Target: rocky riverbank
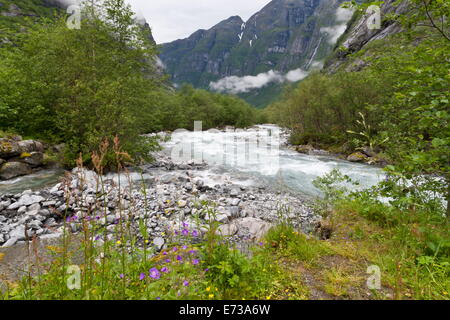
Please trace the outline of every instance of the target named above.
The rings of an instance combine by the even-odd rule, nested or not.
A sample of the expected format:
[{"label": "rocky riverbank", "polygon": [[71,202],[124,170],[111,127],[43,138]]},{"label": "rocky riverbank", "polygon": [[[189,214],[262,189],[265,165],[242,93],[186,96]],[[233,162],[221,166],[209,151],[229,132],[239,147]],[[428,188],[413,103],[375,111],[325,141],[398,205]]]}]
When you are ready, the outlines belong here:
[{"label": "rocky riverbank", "polygon": [[[228,182],[223,184],[209,185],[195,174],[207,168],[206,164],[196,164],[192,163],[176,164],[169,158],[159,154],[159,159],[153,164],[142,167],[142,180],[137,172],[101,177],[92,171],[76,168],[66,175],[62,182],[50,188],[35,192],[28,190],[18,194],[5,194],[0,197],[0,246],[8,247],[25,242],[35,237],[43,239],[56,238],[61,236],[65,227],[76,235],[89,225],[95,239],[101,242],[106,231],[108,239],[115,240],[120,238],[119,229],[120,222],[127,222],[130,232],[134,233],[139,243],[151,243],[157,250],[161,250],[172,237],[187,231],[185,226],[189,225],[189,232],[196,237],[200,237],[207,229],[210,221],[218,221],[221,225],[218,232],[238,242],[259,239],[274,224],[285,218],[302,231],[310,231],[316,226],[319,220],[305,202],[294,195],[280,194],[261,186],[248,187]],[[144,223],[148,234],[146,239],[141,233],[139,225]]]},{"label": "rocky riverbank", "polygon": [[8,180],[13,178],[30,174],[40,169],[44,166],[44,146],[41,142],[33,140],[22,140],[22,137],[18,136],[14,136],[9,138],[0,138],[0,180]]}]

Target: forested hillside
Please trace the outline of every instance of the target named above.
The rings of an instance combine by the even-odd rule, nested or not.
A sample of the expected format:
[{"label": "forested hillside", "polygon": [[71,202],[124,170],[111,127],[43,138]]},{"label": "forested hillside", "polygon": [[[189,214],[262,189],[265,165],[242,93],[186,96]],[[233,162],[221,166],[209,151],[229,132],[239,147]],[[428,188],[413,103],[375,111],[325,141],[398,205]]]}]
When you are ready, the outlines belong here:
[{"label": "forested hillside", "polygon": [[[120,1],[119,7],[125,11],[103,12],[97,7],[90,11],[85,7],[81,30],[73,30],[66,27],[66,12],[48,1],[20,1],[14,2],[2,1],[0,20],[8,34],[8,40],[5,40],[0,51],[0,130],[12,132],[54,143],[65,143],[65,162],[71,165],[81,151],[86,155],[85,162],[90,163],[89,155],[106,139],[111,142],[115,135],[119,136],[126,151],[135,156],[147,154],[139,134],[179,128],[192,128],[195,120],[203,120],[205,128],[232,125],[245,127],[256,122],[256,111],[246,103],[234,97],[211,93],[186,87],[177,91],[168,86],[165,76],[157,68],[155,60],[158,52],[148,25],[144,27],[133,19],[134,13]],[[115,20],[121,25],[118,29],[114,24]],[[112,1],[106,1],[107,5],[112,5]]]}]

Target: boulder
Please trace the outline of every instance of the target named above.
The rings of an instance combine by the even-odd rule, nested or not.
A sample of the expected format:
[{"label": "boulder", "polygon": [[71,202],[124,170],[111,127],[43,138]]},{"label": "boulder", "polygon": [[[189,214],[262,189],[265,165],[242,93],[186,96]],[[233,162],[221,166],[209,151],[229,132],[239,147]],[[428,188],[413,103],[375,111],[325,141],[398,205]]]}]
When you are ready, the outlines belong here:
[{"label": "boulder", "polygon": [[308,145],[300,145],[296,147],[295,150],[300,153],[304,154],[308,154],[308,155],[315,149],[312,146]]},{"label": "boulder", "polygon": [[25,140],[17,142],[20,149],[21,153],[26,153],[39,152],[43,153],[44,151],[44,147],[42,143],[38,141],[32,140]]},{"label": "boulder", "polygon": [[238,227],[233,223],[229,224],[226,224],[222,225],[217,229],[216,234],[222,236],[227,237],[234,236],[238,231]]},{"label": "boulder", "polygon": [[269,231],[272,226],[273,225],[261,219],[249,217],[245,218],[234,220],[238,230],[239,230],[243,228],[247,230],[248,230],[249,235],[251,240],[258,240],[264,237],[267,232]]},{"label": "boulder", "polygon": [[44,154],[41,152],[33,152],[29,153],[22,153],[21,158],[19,161],[19,162],[23,162],[28,164],[32,167],[37,167],[42,166],[42,165],[44,161]]},{"label": "boulder", "polygon": [[354,162],[363,162],[367,160],[368,159],[367,155],[364,154],[360,152],[355,152],[347,157],[347,161]]},{"label": "boulder", "polygon": [[7,159],[20,155],[22,153],[18,142],[14,140],[2,138],[1,140],[0,138],[0,158]]},{"label": "boulder", "polygon": [[19,162],[8,162],[3,164],[0,168],[0,180],[6,180],[14,178],[20,176],[26,175],[31,173],[31,169],[29,165],[25,163]]}]

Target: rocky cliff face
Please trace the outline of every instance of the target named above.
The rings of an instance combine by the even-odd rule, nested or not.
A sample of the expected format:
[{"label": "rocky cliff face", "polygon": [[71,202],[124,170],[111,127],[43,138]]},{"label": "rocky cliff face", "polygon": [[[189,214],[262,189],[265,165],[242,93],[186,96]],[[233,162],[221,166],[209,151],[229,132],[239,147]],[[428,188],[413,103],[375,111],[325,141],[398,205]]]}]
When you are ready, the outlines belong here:
[{"label": "rocky cliff face", "polygon": [[[199,30],[188,38],[163,45],[160,57],[166,66],[168,72],[175,83],[190,83],[198,87],[208,87],[211,82],[229,76],[239,76],[254,75],[271,70],[283,72],[299,68],[308,69],[314,61],[319,61],[325,58],[331,51],[334,45],[333,38],[336,25],[343,24],[336,12],[343,0],[274,0],[245,22],[238,16],[233,17],[221,22],[209,30]],[[331,30],[331,34],[327,34],[325,30]]]},{"label": "rocky cliff face", "polygon": [[397,0],[386,0],[381,7],[381,28],[372,30],[368,28],[372,14],[365,14],[357,16],[348,27],[340,42],[340,44],[326,64],[325,69],[330,72],[336,72],[340,67],[345,67],[347,71],[357,71],[364,67],[361,60],[350,61],[349,56],[352,54],[365,49],[368,44],[376,40],[384,39],[389,36],[403,31],[401,25],[387,18],[390,16],[403,14],[408,11],[408,6],[406,0],[396,5]]}]

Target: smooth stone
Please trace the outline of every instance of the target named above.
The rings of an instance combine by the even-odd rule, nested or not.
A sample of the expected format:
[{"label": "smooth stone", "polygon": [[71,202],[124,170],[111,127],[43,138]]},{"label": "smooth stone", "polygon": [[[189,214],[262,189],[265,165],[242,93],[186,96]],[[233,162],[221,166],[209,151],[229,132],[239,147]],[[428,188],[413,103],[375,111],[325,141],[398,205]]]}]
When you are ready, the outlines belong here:
[{"label": "smooth stone", "polygon": [[160,237],[158,237],[153,240],[153,244],[155,245],[157,251],[160,251],[163,247],[165,243],[165,242],[164,238]]},{"label": "smooth stone", "polygon": [[17,238],[11,238],[5,242],[2,246],[2,247],[7,248],[5,247],[10,247],[16,244],[18,240]]}]

